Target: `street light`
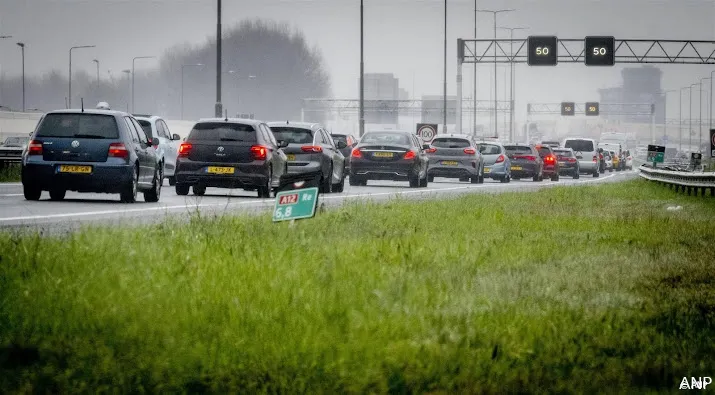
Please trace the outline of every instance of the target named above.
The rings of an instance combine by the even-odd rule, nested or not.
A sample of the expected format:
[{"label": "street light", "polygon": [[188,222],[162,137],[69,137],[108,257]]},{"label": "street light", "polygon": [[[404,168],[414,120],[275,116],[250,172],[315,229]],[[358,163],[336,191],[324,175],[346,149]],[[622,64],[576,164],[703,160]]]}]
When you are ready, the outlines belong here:
[{"label": "street light", "polygon": [[715,70],[712,70],[710,74],[710,91],[709,112],[709,129],[713,129],[713,116],[712,112],[713,104],[713,79],[715,79],[714,74],[715,74]]},{"label": "street light", "polygon": [[93,45],[85,45],[81,46],[75,46],[70,48],[69,53],[69,85],[68,104],[68,108],[72,108],[72,52],[74,49],[89,48],[94,48],[97,46]]},{"label": "street light", "polygon": [[[123,71],[122,69],[122,73],[127,74],[127,79],[129,83],[129,75],[133,74],[132,73],[132,71],[128,69],[124,69]],[[129,99],[127,99],[126,106],[126,112],[129,112]]]},{"label": "street light", "polygon": [[691,88],[686,87],[682,87],[680,90],[679,104],[680,110],[679,131],[679,149],[678,147],[679,152],[682,152],[682,140],[683,118],[683,111],[682,102],[683,90],[689,89]]},{"label": "street light", "polygon": [[515,9],[501,9],[499,10],[477,10],[477,12],[492,13],[494,20],[494,81],[494,132],[494,136],[498,136],[498,126],[497,103],[498,99],[497,82],[497,64],[496,60],[497,52],[497,47],[496,43],[497,35],[497,14],[502,13],[515,11]]},{"label": "street light", "polygon": [[132,79],[131,84],[132,82],[131,89],[131,108],[133,114],[135,111],[135,94],[134,96],[135,88],[135,61],[139,59],[146,59],[157,58],[154,56],[140,56],[138,57],[134,57],[132,61]]},{"label": "street light", "polygon": [[180,116],[181,120],[184,120],[184,71],[185,67],[200,67],[204,66],[204,64],[198,63],[196,64],[185,64],[181,66],[181,85],[180,106]]},{"label": "street light", "polygon": [[221,84],[222,72],[222,27],[221,23],[222,11],[222,0],[217,0],[217,32],[216,34],[217,44],[216,76],[216,92],[215,117],[221,117],[223,113],[222,104]]},{"label": "street light", "polygon": [[692,152],[692,89],[693,87],[698,85],[698,83],[694,83],[696,84],[691,84],[688,89],[689,89],[689,142],[689,152]]},{"label": "street light", "polygon": [[96,63],[96,73],[97,83],[99,86],[99,79],[100,81],[99,72],[99,67],[100,63],[99,60],[95,59],[93,59],[93,62]]},{"label": "street light", "polygon": [[26,105],[25,96],[25,44],[21,42],[18,42],[17,45],[21,48],[22,54],[22,111],[25,112]]},{"label": "street light", "polygon": [[[513,126],[515,121],[514,105],[515,91],[515,69],[513,59],[510,63],[510,73],[511,77],[510,82],[510,120],[509,127],[510,137],[510,141],[514,142],[514,130]],[[499,27],[499,29],[510,30],[510,56],[514,57],[513,56],[513,32],[516,30],[527,30],[530,28],[524,27]]]},{"label": "street light", "polygon": [[709,80],[712,78],[701,78],[699,84],[700,91],[699,98],[699,126],[698,124],[699,130],[698,151],[699,152],[701,151],[702,141],[702,81]]},{"label": "street light", "polygon": [[360,3],[360,61],[359,102],[359,137],[362,138],[364,131],[365,126],[364,107],[364,7],[363,0],[361,0]]},{"label": "street light", "polygon": [[[447,134],[447,0],[444,0],[444,46],[443,69],[443,117],[444,127],[443,132]],[[461,118],[457,123],[457,125],[461,125]],[[457,113],[461,116],[461,108]],[[461,130],[456,132],[461,134]],[[461,80],[457,83],[461,84]],[[461,79],[461,75],[458,77]]]},{"label": "street light", "polygon": [[677,92],[677,90],[662,90],[661,92],[664,96],[664,121],[663,141],[665,144],[665,140],[667,137],[667,94],[670,93]]}]

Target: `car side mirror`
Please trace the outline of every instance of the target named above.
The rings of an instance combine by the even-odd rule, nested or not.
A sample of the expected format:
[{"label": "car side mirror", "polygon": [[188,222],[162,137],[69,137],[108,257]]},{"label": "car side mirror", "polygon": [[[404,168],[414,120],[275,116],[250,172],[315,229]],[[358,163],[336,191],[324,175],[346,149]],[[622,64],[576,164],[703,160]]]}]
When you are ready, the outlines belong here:
[{"label": "car side mirror", "polygon": [[279,140],[278,143],[278,147],[280,148],[284,148],[288,146],[290,144],[287,141],[283,140]]},{"label": "car side mirror", "polygon": [[172,140],[179,141],[177,140],[181,140],[181,137],[177,134],[173,134],[172,136]]},{"label": "car side mirror", "polygon": [[338,149],[342,149],[347,148],[347,146],[346,142],[340,141],[338,141],[336,145],[336,146]]},{"label": "car side mirror", "polygon": [[160,143],[158,138],[157,137],[153,137],[151,140],[150,144],[153,146],[158,146],[159,144]]}]

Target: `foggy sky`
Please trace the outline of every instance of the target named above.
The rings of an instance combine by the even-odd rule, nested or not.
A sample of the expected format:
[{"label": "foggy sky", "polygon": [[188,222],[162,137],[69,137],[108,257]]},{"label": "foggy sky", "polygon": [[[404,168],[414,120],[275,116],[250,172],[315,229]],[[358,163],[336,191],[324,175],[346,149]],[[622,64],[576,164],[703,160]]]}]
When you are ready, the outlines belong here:
[{"label": "foggy sky", "polygon": [[[67,75],[68,51],[70,46],[94,44],[97,48],[74,51],[73,70],[95,71],[94,58],[100,59],[101,78],[108,78],[108,69],[116,76],[124,69],[131,68],[133,56],[162,55],[169,47],[184,43],[200,44],[216,34],[216,0],[0,0],[0,35],[14,35],[12,39],[0,40],[0,63],[6,77],[20,74],[20,49],[14,44],[19,40],[26,44],[26,73],[40,74],[56,69]],[[528,31],[516,31],[515,37],[534,35],[557,35],[561,38],[582,38],[587,35],[612,35],[619,39],[688,39],[715,40],[715,0],[512,0],[492,1],[478,0],[479,8],[492,9],[515,8],[515,12],[499,15],[498,25],[528,27]],[[442,93],[443,53],[443,0],[365,0],[365,72],[393,72],[400,80],[401,86],[416,96]],[[356,98],[359,72],[359,0],[223,0],[223,24],[226,28],[244,19],[267,18],[288,23],[304,32],[309,43],[321,49],[332,79],[333,93],[340,98]],[[517,109],[527,102],[549,102],[598,100],[597,89],[619,84],[621,65],[610,68],[589,68],[581,64],[561,64],[556,67],[532,68],[520,63],[517,67]],[[456,38],[473,38],[474,0],[448,0],[448,95],[456,94]],[[660,65],[664,73],[663,88],[673,90],[688,85],[709,74],[713,67]],[[479,99],[490,99],[492,65],[484,63],[478,67]],[[493,38],[493,17],[481,12],[478,16],[478,38]],[[471,65],[465,65],[465,96],[471,93]],[[138,60],[136,68],[154,67],[156,60]],[[500,67],[499,92],[502,100],[505,67]],[[509,32],[500,30],[498,36],[505,39]]]}]

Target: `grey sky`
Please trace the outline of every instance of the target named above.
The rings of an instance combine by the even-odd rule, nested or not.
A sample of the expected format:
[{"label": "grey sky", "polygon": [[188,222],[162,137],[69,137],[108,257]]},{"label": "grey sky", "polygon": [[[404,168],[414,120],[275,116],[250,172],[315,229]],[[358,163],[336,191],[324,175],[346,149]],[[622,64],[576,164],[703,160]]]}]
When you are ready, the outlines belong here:
[{"label": "grey sky", "polygon": [[[20,71],[20,53],[14,42],[26,42],[26,69],[29,74],[39,74],[54,69],[67,73],[68,50],[72,45],[97,44],[98,48],[74,52],[72,67],[94,72],[93,58],[100,59],[102,77],[107,78],[107,68],[117,75],[122,69],[131,68],[132,56],[158,55],[171,46],[185,42],[199,44],[215,34],[215,0],[0,0],[0,34],[14,35],[12,40],[0,40],[0,62],[6,75],[17,75]],[[513,0],[491,1],[479,0],[479,8],[517,8],[516,12],[499,15],[499,26],[529,26],[529,31],[516,32],[516,36],[555,34],[562,38],[581,38],[587,35],[613,35],[617,38],[686,39],[715,40],[715,2],[711,0]],[[442,94],[443,0],[365,0],[365,59],[367,72],[394,72],[405,89],[416,94]],[[321,49],[331,73],[335,96],[344,98],[357,97],[357,81],[359,70],[359,0],[224,0],[224,28],[243,19],[261,17],[287,22],[304,31],[309,42]],[[621,66],[610,68],[588,68],[581,64],[563,64],[556,67],[532,68],[522,64],[517,67],[518,101],[598,100],[596,89],[619,84]],[[448,94],[455,94],[456,38],[473,38],[473,0],[448,0]],[[687,85],[708,74],[711,69],[706,66],[686,66],[664,65],[664,87],[671,89]],[[479,67],[479,98],[488,100],[492,65],[484,64]],[[491,14],[478,14],[479,38],[491,38],[494,34]],[[465,67],[465,87],[471,87],[471,64]],[[137,67],[151,67],[154,60],[137,62]],[[500,74],[500,93],[505,78]],[[501,38],[509,32],[498,31]]]}]

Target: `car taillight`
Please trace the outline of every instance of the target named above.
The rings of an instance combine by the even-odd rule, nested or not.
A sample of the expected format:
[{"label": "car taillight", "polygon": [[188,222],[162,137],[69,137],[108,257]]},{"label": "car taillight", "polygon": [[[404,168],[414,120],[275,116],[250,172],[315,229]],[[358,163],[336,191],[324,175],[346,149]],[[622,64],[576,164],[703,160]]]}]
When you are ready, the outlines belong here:
[{"label": "car taillight", "polygon": [[43,151],[42,142],[37,140],[33,140],[28,143],[28,155],[42,155]]},{"label": "car taillight", "polygon": [[464,151],[465,155],[466,154],[472,155],[476,153],[476,151],[474,149],[470,148],[465,148]]},{"label": "car taillight", "polygon": [[178,155],[180,157],[188,157],[190,152],[192,148],[192,144],[188,143],[183,143],[179,146]]},{"label": "car taillight", "polygon": [[576,158],[567,158],[567,162],[571,163],[575,163],[577,162]]},{"label": "car taillight", "polygon": [[266,160],[267,158],[267,149],[265,146],[259,145],[255,145],[250,148],[251,153],[253,156],[254,160]]},{"label": "car taillight", "polygon": [[319,153],[323,151],[322,147],[320,146],[302,146],[301,149],[304,152],[308,152]]},{"label": "car taillight", "polygon": [[598,162],[598,156],[593,156],[593,162]]},{"label": "car taillight", "polygon": [[129,152],[126,147],[123,143],[111,143],[109,146],[108,152],[108,156],[111,157],[122,158],[126,158],[129,156]]},{"label": "car taillight", "polygon": [[496,163],[501,163],[501,162],[505,161],[505,159],[504,155],[501,155],[497,158]]},{"label": "car taillight", "polygon": [[361,158],[362,156],[362,154],[359,148],[356,148],[352,150],[351,157],[357,158]]},{"label": "car taillight", "polygon": [[536,157],[534,156],[525,156],[524,158],[529,161],[536,161]]},{"label": "car taillight", "polygon": [[407,151],[404,156],[403,158],[407,160],[412,159],[414,159],[416,155],[414,151]]},{"label": "car taillight", "polygon": [[434,153],[438,150],[436,148],[432,147],[424,151],[427,153]]},{"label": "car taillight", "polygon": [[544,158],[544,161],[547,163],[553,163],[555,162],[555,158],[553,156],[549,155]]}]

